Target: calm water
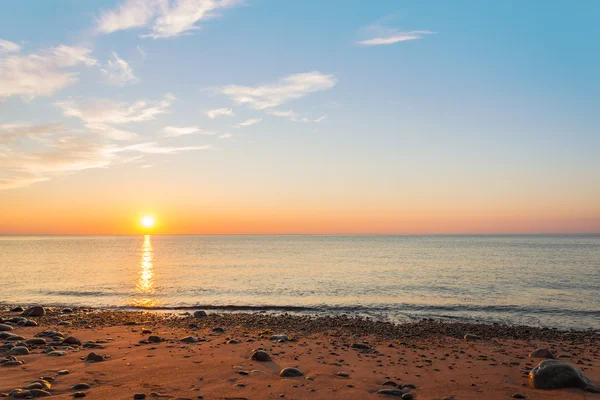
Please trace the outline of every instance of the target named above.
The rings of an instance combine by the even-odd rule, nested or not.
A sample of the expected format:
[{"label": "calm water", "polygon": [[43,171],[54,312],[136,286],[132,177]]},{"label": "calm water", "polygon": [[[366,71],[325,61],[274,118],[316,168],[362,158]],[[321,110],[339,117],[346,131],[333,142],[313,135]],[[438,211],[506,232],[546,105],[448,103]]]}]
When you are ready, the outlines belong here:
[{"label": "calm water", "polygon": [[42,303],[48,305],[73,305],[125,308],[178,308],[235,305],[267,310],[318,313],[343,313],[365,315],[395,321],[418,317],[473,319],[581,329],[588,328],[600,329],[600,236],[35,236],[0,236],[0,304]]}]

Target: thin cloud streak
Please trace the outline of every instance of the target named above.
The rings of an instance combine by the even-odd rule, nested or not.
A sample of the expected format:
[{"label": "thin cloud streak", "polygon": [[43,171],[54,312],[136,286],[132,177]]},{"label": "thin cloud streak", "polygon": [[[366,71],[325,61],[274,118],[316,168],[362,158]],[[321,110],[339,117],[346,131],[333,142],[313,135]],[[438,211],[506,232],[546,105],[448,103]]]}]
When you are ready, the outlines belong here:
[{"label": "thin cloud streak", "polygon": [[237,128],[246,127],[254,125],[260,123],[262,120],[262,118],[257,118],[253,119],[249,119],[233,126],[231,127]]},{"label": "thin cloud streak", "polygon": [[205,131],[201,129],[197,126],[177,127],[172,126],[168,126],[162,129],[165,137],[177,137],[192,134],[214,135],[216,133],[209,131]]},{"label": "thin cloud streak", "polygon": [[232,109],[230,108],[220,108],[218,109],[214,109],[206,111],[207,116],[211,119],[214,119],[219,116],[231,116],[235,115]]},{"label": "thin cloud streak", "polygon": [[113,60],[108,60],[104,68],[101,68],[101,72],[106,82],[111,85],[118,86],[123,86],[130,84],[138,83],[140,79],[136,77],[132,69],[128,63],[119,57],[117,53],[112,51]]},{"label": "thin cloud streak", "polygon": [[391,33],[385,36],[377,37],[356,42],[358,45],[363,46],[388,45],[400,42],[421,39],[425,35],[433,34],[436,32],[424,31],[410,31],[408,32],[397,32]]}]

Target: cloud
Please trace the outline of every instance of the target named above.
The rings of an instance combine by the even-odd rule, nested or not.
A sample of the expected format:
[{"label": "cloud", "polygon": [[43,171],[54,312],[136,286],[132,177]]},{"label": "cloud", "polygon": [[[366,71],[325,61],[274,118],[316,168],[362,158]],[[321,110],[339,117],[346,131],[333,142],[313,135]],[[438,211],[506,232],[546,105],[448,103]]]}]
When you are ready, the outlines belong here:
[{"label": "cloud", "polygon": [[320,123],[321,122],[327,118],[327,115],[324,115],[318,118],[313,120],[312,122],[316,123]]},{"label": "cloud", "polygon": [[51,48],[27,55],[11,55],[0,59],[0,100],[13,96],[19,96],[26,100],[31,100],[37,97],[49,96],[77,82],[79,74],[68,69],[80,65],[93,66],[98,62],[89,56],[92,51],[84,47],[73,47],[62,45],[57,47]]},{"label": "cloud", "polygon": [[168,127],[163,128],[164,136],[167,137],[175,137],[192,134],[197,133],[207,135],[212,135],[216,132],[209,131],[205,131],[196,126],[178,127],[170,126],[166,126]]},{"label": "cloud", "polygon": [[131,103],[121,102],[107,99],[95,98],[76,98],[54,103],[62,109],[64,115],[68,117],[76,117],[87,123],[112,124],[125,124],[135,122],[147,121],[156,119],[156,116],[167,113],[170,106],[175,97],[168,92],[161,101],[149,102],[145,100],[141,100]]},{"label": "cloud", "polygon": [[307,117],[301,117],[299,114],[292,110],[285,111],[275,110],[267,110],[266,113],[274,116],[287,118],[291,121],[296,122],[309,122],[309,118]]},{"label": "cloud", "polygon": [[154,142],[147,142],[128,146],[120,148],[116,148],[111,150],[112,153],[127,152],[137,152],[149,154],[173,154],[182,152],[186,151],[201,150],[206,150],[211,148],[211,145],[192,146],[174,147],[166,146],[162,146]]},{"label": "cloud", "polygon": [[230,139],[234,136],[230,133],[225,133],[221,135],[220,134],[219,139]]},{"label": "cloud", "polygon": [[39,140],[46,136],[62,131],[63,129],[61,125],[57,123],[39,125],[35,126],[29,123],[12,123],[10,124],[0,124],[0,144],[12,143],[21,139],[26,139]]},{"label": "cloud", "polygon": [[238,124],[233,126],[234,128],[238,128],[250,126],[261,122],[262,120],[262,118],[258,118],[254,119],[249,119]]},{"label": "cloud", "polygon": [[276,107],[292,100],[304,97],[311,93],[331,89],[336,83],[336,79],[331,75],[326,75],[314,70],[313,72],[301,73],[287,76],[275,83],[256,86],[250,86],[228,85],[219,89],[218,92],[228,96],[237,104],[244,104],[251,108],[261,110]]},{"label": "cloud", "polygon": [[88,130],[92,132],[100,135],[106,138],[119,141],[128,141],[133,140],[139,137],[136,133],[114,127],[106,124],[98,123],[86,123],[85,126]]},{"label": "cloud", "polygon": [[212,119],[214,119],[218,116],[233,116],[234,114],[232,109],[230,108],[218,108],[220,109],[215,109],[206,111],[207,116]]},{"label": "cloud", "polygon": [[0,54],[5,53],[18,52],[21,50],[21,46],[13,42],[5,40],[0,39]]},{"label": "cloud", "polygon": [[365,36],[370,36],[369,39],[362,40],[355,42],[360,46],[365,46],[388,45],[400,42],[421,39],[425,35],[434,34],[435,32],[424,30],[405,31],[401,32],[396,29],[383,26],[380,22],[378,22],[363,29]]},{"label": "cloud", "polygon": [[218,16],[218,11],[234,7],[240,4],[241,0],[126,0],[114,10],[103,12],[97,22],[97,32],[106,34],[122,30],[145,27],[151,25],[151,33],[140,35],[141,37],[162,38],[175,37],[199,29],[198,22]]},{"label": "cloud", "polygon": [[132,69],[127,62],[120,58],[117,53],[113,51],[112,54],[114,60],[108,60],[108,61],[104,68],[101,68],[101,72],[104,78],[107,83],[116,86],[124,86],[127,84],[131,84],[139,82],[139,79],[134,74]]}]

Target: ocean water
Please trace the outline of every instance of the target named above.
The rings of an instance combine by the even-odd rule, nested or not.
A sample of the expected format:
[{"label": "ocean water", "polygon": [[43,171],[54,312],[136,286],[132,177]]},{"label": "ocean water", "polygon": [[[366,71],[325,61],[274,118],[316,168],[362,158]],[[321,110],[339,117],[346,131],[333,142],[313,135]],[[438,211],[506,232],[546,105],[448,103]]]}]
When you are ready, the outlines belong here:
[{"label": "ocean water", "polygon": [[304,236],[204,236],[0,236],[0,304],[40,304],[117,308],[249,310],[263,312],[286,312],[360,315],[396,322],[425,317],[511,323],[574,329],[600,329],[600,236]]}]

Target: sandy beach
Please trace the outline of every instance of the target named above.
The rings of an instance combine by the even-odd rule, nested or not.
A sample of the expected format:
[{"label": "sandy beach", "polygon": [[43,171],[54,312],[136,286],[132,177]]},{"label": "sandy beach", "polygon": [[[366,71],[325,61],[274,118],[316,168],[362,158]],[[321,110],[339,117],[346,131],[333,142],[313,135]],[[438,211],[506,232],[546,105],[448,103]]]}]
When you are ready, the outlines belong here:
[{"label": "sandy beach", "polygon": [[[497,399],[519,398],[538,399],[600,399],[600,395],[575,388],[540,390],[530,386],[527,373],[542,360],[528,356],[533,350],[549,348],[557,358],[575,366],[597,384],[600,380],[600,339],[597,332],[569,332],[547,329],[512,326],[438,322],[429,320],[400,325],[346,317],[312,317],[237,313],[200,315],[105,311],[89,309],[44,309],[44,316],[28,317],[8,310],[0,313],[4,328],[0,357],[6,361],[0,368],[0,393],[4,396],[50,395],[62,399],[80,396],[92,399],[131,399],[135,398],[164,399],[411,399]],[[297,368],[302,376],[281,377],[280,372],[285,368]],[[267,361],[252,360],[255,350],[264,350],[258,355],[271,359]],[[38,326],[18,326],[18,319],[34,321]],[[25,389],[33,383],[34,391],[20,393],[14,389]],[[96,362],[86,360],[91,352],[99,356]],[[473,340],[466,340],[464,335],[474,335]],[[25,352],[14,347],[28,347]],[[387,388],[389,394],[377,392]]]}]

